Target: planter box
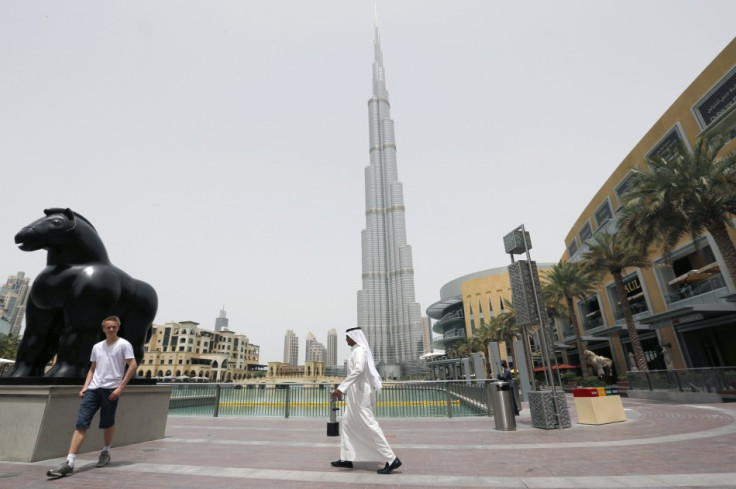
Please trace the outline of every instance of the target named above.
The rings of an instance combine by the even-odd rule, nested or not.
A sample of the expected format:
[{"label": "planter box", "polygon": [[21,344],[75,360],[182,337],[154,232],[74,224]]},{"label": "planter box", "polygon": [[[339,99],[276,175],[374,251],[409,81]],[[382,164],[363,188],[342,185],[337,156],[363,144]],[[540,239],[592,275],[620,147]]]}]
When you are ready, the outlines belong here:
[{"label": "planter box", "polygon": [[583,424],[601,425],[616,422],[626,421],[626,418],[620,396],[616,395],[596,397],[575,397],[574,400],[577,413],[578,423]]}]

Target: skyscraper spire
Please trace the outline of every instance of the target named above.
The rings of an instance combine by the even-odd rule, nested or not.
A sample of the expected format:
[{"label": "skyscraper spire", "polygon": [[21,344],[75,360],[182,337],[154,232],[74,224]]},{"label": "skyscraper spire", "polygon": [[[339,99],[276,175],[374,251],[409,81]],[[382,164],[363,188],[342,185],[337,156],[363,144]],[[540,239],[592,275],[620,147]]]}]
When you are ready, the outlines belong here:
[{"label": "skyscraper spire", "polygon": [[375,57],[373,68],[373,93],[368,102],[369,116],[369,142],[370,164],[365,170],[366,214],[366,228],[362,233],[362,251],[363,263],[362,276],[363,288],[358,293],[358,325],[363,329],[370,344],[380,374],[385,377],[401,377],[412,372],[422,351],[420,304],[415,303],[414,278],[411,249],[406,239],[405,213],[402,184],[398,180],[394,123],[390,116],[390,105],[386,88],[380,38],[376,23],[374,47]]}]

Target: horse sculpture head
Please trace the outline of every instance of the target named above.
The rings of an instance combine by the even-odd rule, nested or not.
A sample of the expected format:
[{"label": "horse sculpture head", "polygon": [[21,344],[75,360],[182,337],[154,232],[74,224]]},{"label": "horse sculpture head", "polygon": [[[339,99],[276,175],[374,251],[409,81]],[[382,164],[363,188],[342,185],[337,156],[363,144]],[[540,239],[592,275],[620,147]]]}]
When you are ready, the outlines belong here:
[{"label": "horse sculpture head", "polygon": [[51,208],[44,211],[45,216],[22,228],[15,236],[15,242],[22,251],[36,251],[44,248],[49,251],[49,264],[57,264],[67,262],[76,262],[82,260],[108,261],[106,251],[93,225],[84,217],[68,208]]}]

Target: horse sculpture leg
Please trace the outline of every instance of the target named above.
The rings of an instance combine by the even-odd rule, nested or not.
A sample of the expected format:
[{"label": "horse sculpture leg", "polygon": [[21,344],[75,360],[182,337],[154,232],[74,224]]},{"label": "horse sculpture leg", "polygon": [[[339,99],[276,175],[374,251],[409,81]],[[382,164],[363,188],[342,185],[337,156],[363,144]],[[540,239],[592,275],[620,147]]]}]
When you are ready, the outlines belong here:
[{"label": "horse sculpture leg", "polygon": [[101,328],[94,327],[78,328],[68,325],[60,339],[56,362],[47,375],[51,377],[80,378],[85,378],[90,362],[90,353],[94,344],[100,340]]},{"label": "horse sculpture leg", "polygon": [[133,348],[135,359],[138,366],[142,366],[145,348],[145,344],[150,338],[151,327],[155,313],[155,309],[153,312],[149,311],[142,312],[137,310],[128,313],[122,320],[120,335],[130,342]]},{"label": "horse sculpture leg", "polygon": [[136,362],[139,366],[142,365],[145,347],[145,343],[150,339],[151,327],[156,314],[158,303],[157,295],[154,289],[148,284],[144,282],[135,280],[135,287],[136,291],[135,300],[128,304],[129,308],[121,318],[122,322],[119,335],[129,341],[132,345]]},{"label": "horse sculpture leg", "polygon": [[26,328],[17,352],[16,363],[7,376],[14,377],[43,376],[46,366],[51,360],[56,352],[57,340],[59,333],[59,326],[62,321],[59,314],[39,309],[29,300],[26,311]]}]

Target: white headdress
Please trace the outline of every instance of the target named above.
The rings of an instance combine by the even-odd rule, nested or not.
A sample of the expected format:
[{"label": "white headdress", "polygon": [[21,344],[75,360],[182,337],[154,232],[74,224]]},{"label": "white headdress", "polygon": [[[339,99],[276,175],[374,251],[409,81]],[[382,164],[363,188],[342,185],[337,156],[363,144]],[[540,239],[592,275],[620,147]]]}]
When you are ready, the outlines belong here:
[{"label": "white headdress", "polygon": [[366,351],[366,361],[369,372],[370,383],[373,389],[380,392],[382,384],[381,378],[376,369],[374,359],[366,337],[360,327],[346,329],[346,335],[354,341]]}]

